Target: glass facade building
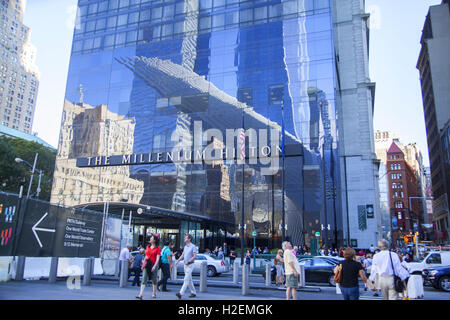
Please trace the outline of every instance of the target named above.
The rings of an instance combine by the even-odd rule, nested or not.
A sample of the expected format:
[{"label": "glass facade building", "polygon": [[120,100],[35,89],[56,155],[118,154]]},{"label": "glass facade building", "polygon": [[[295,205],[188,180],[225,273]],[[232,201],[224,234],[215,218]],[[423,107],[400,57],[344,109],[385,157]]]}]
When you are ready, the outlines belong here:
[{"label": "glass facade building", "polygon": [[[118,203],[124,198],[130,204],[155,207],[207,219],[190,222],[173,220],[169,229],[195,233],[199,245],[203,248],[227,243],[239,245],[239,225],[244,211],[245,237],[250,247],[253,231],[257,232],[256,242],[258,246],[280,247],[283,227],[289,240],[295,245],[309,245],[316,232],[320,231],[322,244],[337,246],[342,244],[342,217],[338,117],[336,102],[336,75],[331,0],[79,0],[79,11],[73,41],[51,202],[74,206],[105,202]],[[171,162],[85,168],[77,167],[76,158],[169,152],[175,148],[194,150],[196,141],[201,141],[201,147],[213,146],[220,149],[225,147],[227,130],[243,128],[250,140],[249,128],[257,132],[259,147],[275,134],[284,148],[285,158],[280,154],[279,169],[269,174],[264,169],[271,165],[263,161],[261,148],[255,154],[256,161],[251,161],[252,150],[247,142],[245,164],[232,160],[209,163]],[[237,150],[239,145],[239,131],[232,138]],[[214,137],[201,135],[208,130],[217,133]]]}]

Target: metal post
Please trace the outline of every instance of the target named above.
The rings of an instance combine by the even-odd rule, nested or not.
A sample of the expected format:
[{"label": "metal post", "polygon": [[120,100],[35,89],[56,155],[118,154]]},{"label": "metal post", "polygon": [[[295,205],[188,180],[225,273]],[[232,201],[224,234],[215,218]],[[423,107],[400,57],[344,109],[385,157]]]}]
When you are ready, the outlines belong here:
[{"label": "metal post", "polygon": [[172,271],[171,280],[177,280],[177,268],[174,262],[172,264]]},{"label": "metal post", "polygon": [[51,257],[51,264],[49,274],[48,282],[51,283],[56,283],[57,277],[58,261],[58,257]]},{"label": "metal post", "polygon": [[305,270],[304,265],[300,265],[300,272],[299,287],[305,287],[306,283],[305,282]]},{"label": "metal post", "polygon": [[86,286],[90,286],[93,272],[94,264],[94,258],[86,258],[84,262],[84,268],[83,285]]},{"label": "metal post", "polygon": [[31,187],[33,179],[34,173],[36,166],[38,155],[38,153],[36,153],[33,166],[32,169],[31,178],[30,176],[30,181],[27,194],[27,198],[29,197],[31,189]]},{"label": "metal post", "polygon": [[120,260],[121,265],[120,282],[120,287],[127,287],[128,281],[128,261],[126,260],[122,260],[121,262]]},{"label": "metal post", "polygon": [[270,287],[271,283],[271,266],[270,264],[266,264],[266,269],[265,271],[266,275],[265,280],[265,285],[266,287]]},{"label": "metal post", "polygon": [[200,286],[199,291],[202,292],[207,292],[207,261],[202,261],[201,265],[200,274]]},{"label": "metal post", "polygon": [[238,261],[236,261],[234,262],[233,271],[233,283],[236,284],[238,283],[239,271],[240,265]]},{"label": "metal post", "polygon": [[282,152],[283,150],[282,159],[282,241],[286,240],[285,224],[286,226],[285,215],[285,152],[284,147],[285,149],[284,142],[285,137],[284,118],[284,96],[281,102],[281,108],[282,116],[283,128],[282,136],[283,134],[283,139]]},{"label": "metal post", "polygon": [[[245,158],[243,159],[242,168],[242,189],[241,210],[241,265],[244,264],[244,252],[245,248],[244,229],[245,219],[244,212],[245,200],[244,202],[245,178],[244,172],[245,162]],[[244,109],[242,109],[242,130],[246,130],[244,128]],[[245,135],[244,137],[244,146],[245,144]]]},{"label": "metal post", "polygon": [[17,261],[16,272],[15,280],[20,281],[24,280],[25,259],[25,256],[19,256]]},{"label": "metal post", "polygon": [[36,195],[36,199],[40,198],[39,197],[40,192],[41,190],[40,186],[41,184],[42,170],[39,170],[39,177],[37,189]]},{"label": "metal post", "polygon": [[249,268],[247,264],[243,264],[242,267],[242,284],[241,282],[242,290],[242,295],[245,296],[249,294],[249,281],[248,283],[249,278],[248,276],[249,272]]}]

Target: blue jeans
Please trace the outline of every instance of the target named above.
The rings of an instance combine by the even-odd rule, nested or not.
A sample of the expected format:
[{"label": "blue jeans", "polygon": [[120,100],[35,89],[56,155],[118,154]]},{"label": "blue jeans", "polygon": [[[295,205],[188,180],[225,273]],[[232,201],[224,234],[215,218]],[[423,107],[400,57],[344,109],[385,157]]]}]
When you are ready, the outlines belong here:
[{"label": "blue jeans", "polygon": [[340,287],[344,300],[359,300],[359,287],[355,287],[349,288]]}]

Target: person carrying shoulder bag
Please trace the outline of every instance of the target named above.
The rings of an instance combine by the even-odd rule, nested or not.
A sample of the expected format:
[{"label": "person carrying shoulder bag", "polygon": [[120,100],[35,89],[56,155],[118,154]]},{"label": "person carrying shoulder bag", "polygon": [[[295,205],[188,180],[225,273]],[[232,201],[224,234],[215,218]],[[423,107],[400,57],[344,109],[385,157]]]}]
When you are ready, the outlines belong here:
[{"label": "person carrying shoulder bag", "polygon": [[344,249],[344,255],[345,261],[341,262],[334,270],[335,276],[334,281],[339,284],[344,300],[359,300],[359,292],[358,277],[360,277],[366,284],[368,281],[365,275],[363,267],[360,262],[354,260],[356,254],[355,250],[351,248]]}]

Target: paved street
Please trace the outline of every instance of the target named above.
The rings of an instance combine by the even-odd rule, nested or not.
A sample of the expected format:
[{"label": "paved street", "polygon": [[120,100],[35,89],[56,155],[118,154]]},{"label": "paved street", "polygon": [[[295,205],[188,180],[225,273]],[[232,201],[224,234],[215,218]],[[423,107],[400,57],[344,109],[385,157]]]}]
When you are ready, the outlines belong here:
[{"label": "paved street", "polygon": [[[43,280],[17,282],[13,281],[0,283],[0,299],[3,300],[134,300],[138,292],[138,288],[129,286],[125,288],[119,288],[117,282],[113,281],[102,281],[96,280],[92,281],[92,285],[87,287],[81,285],[78,289],[69,289],[67,285],[66,281],[59,281],[55,284],[51,284]],[[285,292],[282,288],[276,289],[250,289],[250,295],[246,296],[241,296],[241,290],[237,288],[214,287],[210,286],[207,293],[199,293],[194,300],[279,300],[285,298]],[[341,300],[342,296],[336,294],[335,288],[327,286],[308,286],[314,288],[319,288],[321,292],[298,292],[298,300]],[[439,291],[432,288],[426,287],[424,300],[450,300],[450,293]],[[158,292],[157,299],[168,300],[176,300],[175,293],[180,289],[180,285],[169,285],[170,292]],[[374,297],[372,292],[364,292],[361,288],[361,300],[381,300],[381,297]],[[144,293],[144,299],[151,299],[151,289],[149,286]],[[195,289],[199,290],[197,284]],[[190,300],[186,296],[186,300]]]}]

